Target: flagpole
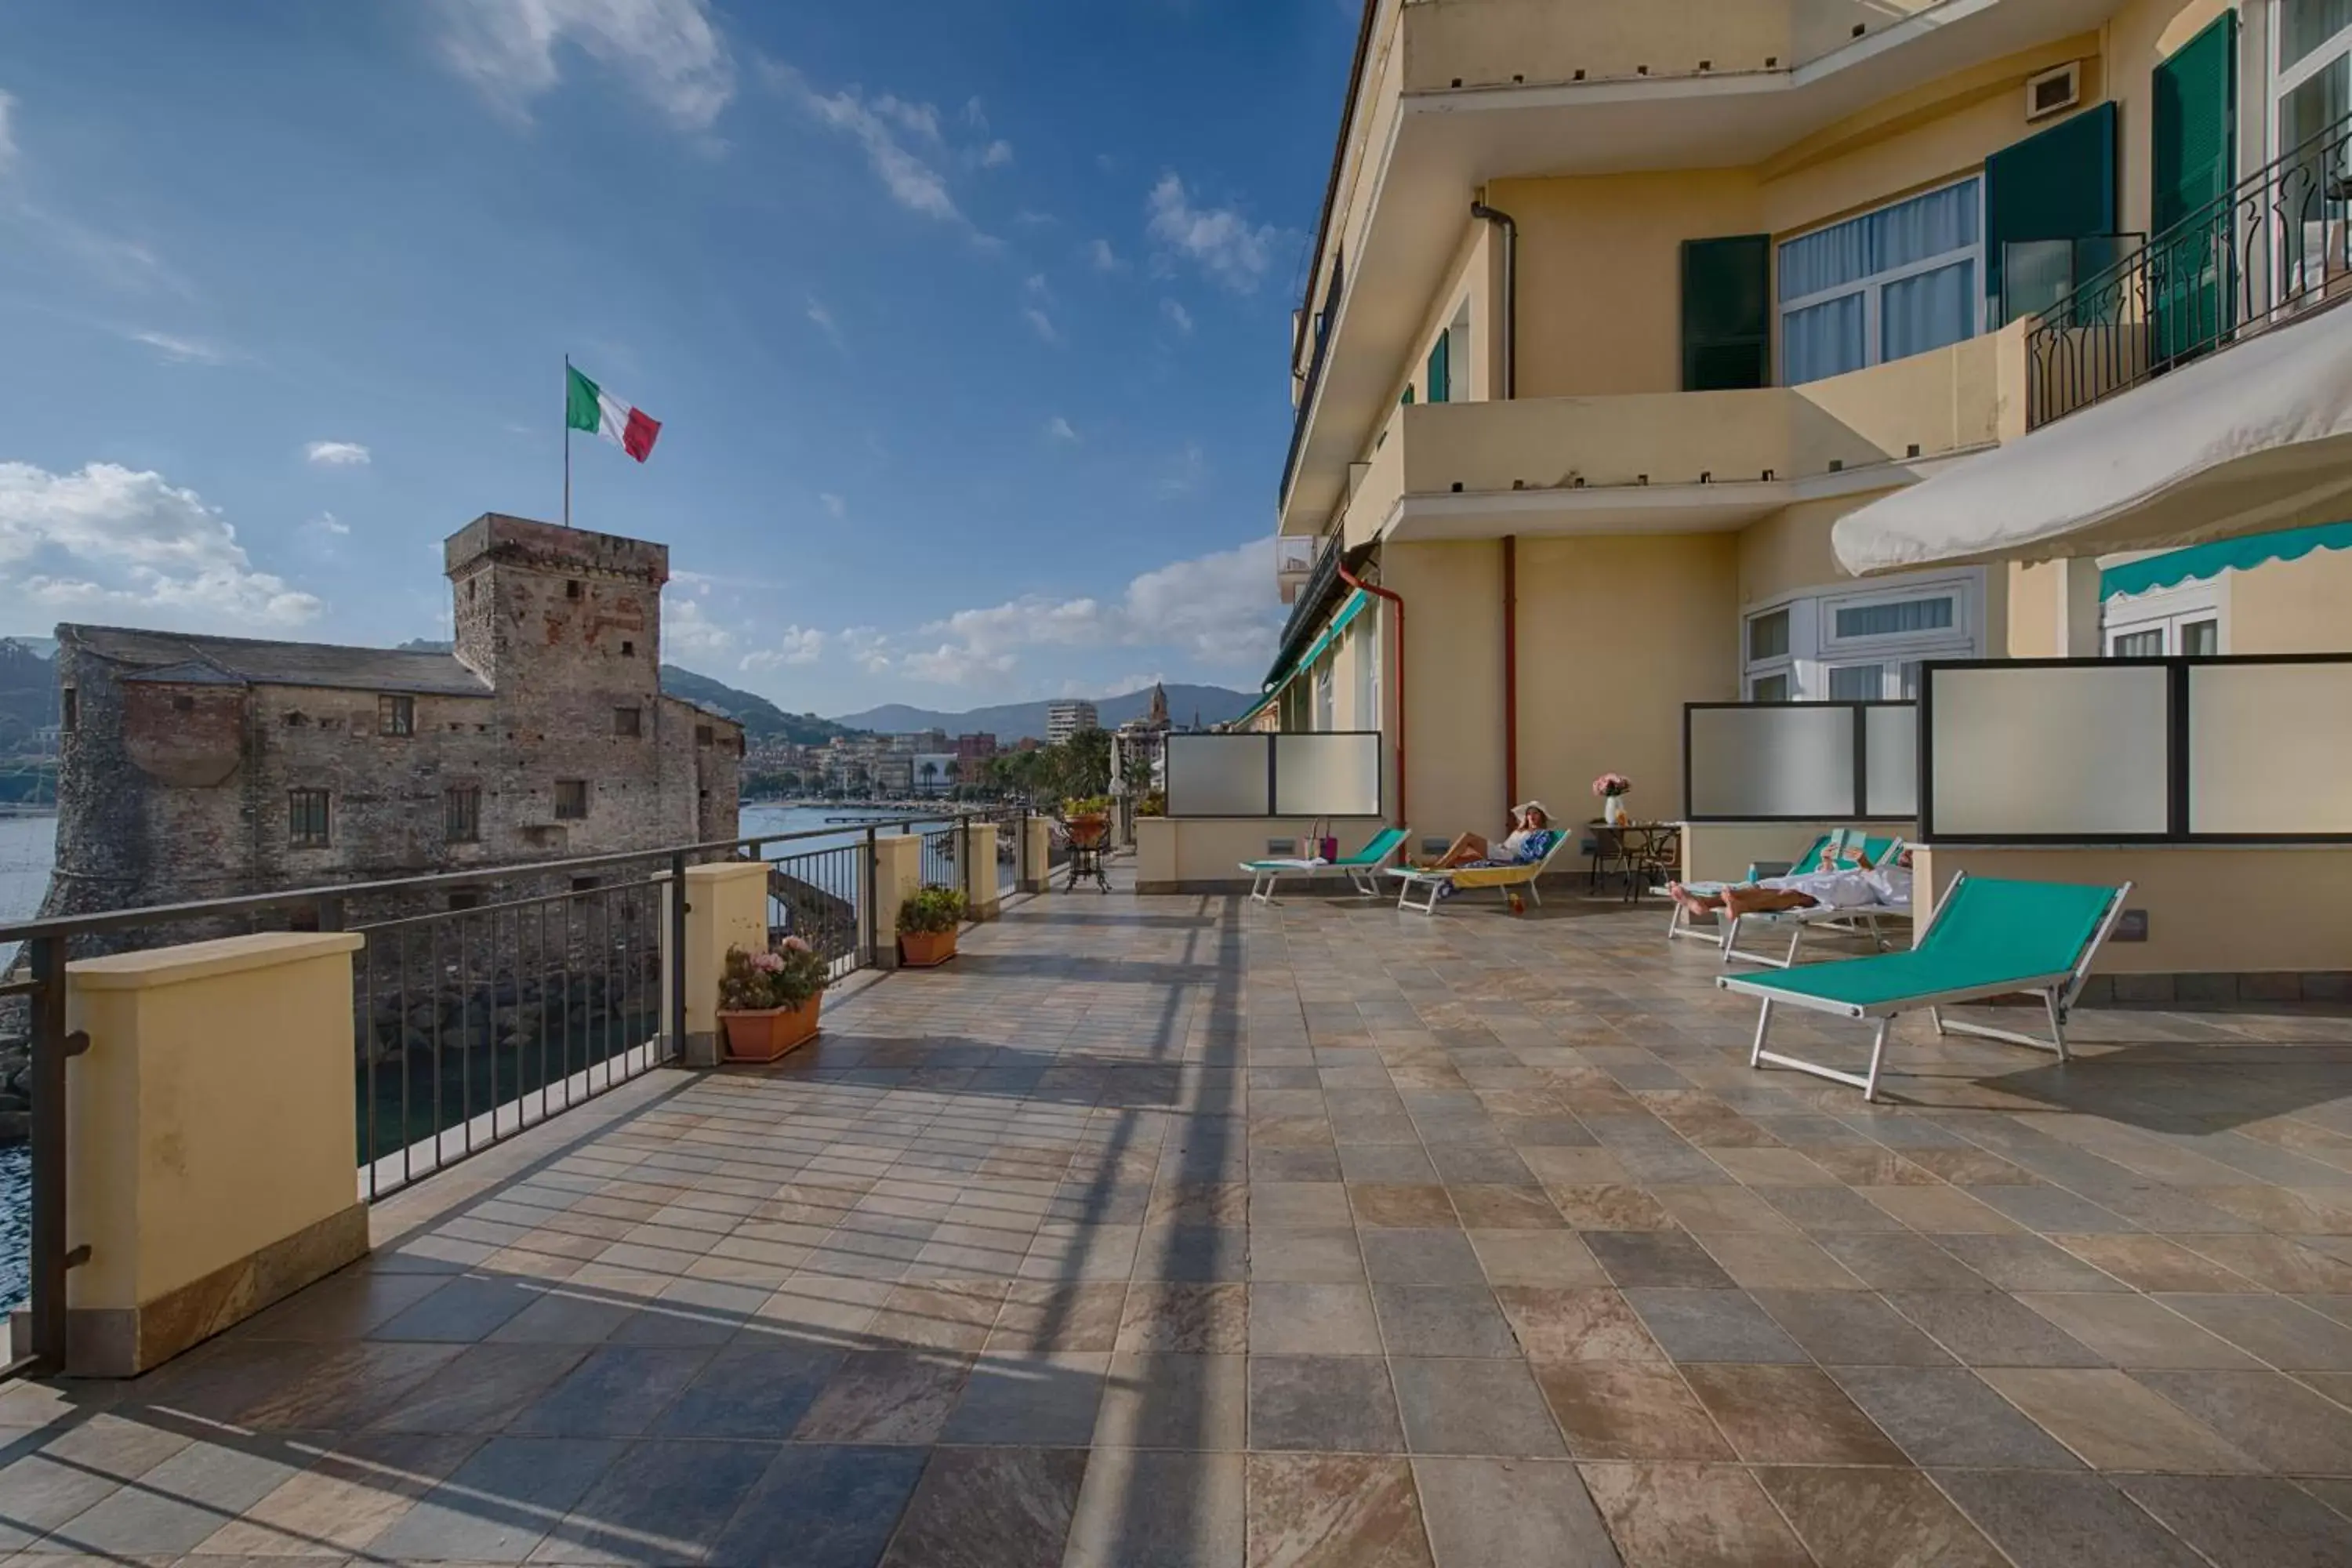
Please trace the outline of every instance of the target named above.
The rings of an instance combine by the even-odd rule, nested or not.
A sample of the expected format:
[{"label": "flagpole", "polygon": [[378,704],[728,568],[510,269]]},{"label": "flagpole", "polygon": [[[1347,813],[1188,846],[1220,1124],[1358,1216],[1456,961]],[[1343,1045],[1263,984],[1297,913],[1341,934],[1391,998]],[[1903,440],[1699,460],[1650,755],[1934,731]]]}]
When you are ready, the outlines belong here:
[{"label": "flagpole", "polygon": [[563,527],[571,528],[571,474],[570,444],[572,433],[569,416],[569,401],[571,368],[567,351],[564,356],[565,378],[565,405],[562,517]]}]

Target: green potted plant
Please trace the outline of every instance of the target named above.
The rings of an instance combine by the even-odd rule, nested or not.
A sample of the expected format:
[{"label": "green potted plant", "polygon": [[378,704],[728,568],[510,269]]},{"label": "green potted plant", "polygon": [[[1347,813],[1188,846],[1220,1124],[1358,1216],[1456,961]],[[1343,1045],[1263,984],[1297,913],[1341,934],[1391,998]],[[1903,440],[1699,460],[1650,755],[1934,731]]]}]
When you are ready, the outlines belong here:
[{"label": "green potted plant", "polygon": [[772,950],[758,952],[730,947],[719,983],[718,1016],[724,1039],[725,1060],[772,1062],[816,1035],[822,995],[828,983],[828,964],[803,937],[787,935]]},{"label": "green potted plant", "polygon": [[962,891],[945,886],[925,886],[900,904],[896,922],[902,964],[910,967],[931,967],[955,956],[957,934],[966,911],[966,900]]},{"label": "green potted plant", "polygon": [[1166,815],[1167,798],[1164,790],[1153,789],[1142,795],[1137,806],[1136,815],[1139,817],[1160,817]]}]

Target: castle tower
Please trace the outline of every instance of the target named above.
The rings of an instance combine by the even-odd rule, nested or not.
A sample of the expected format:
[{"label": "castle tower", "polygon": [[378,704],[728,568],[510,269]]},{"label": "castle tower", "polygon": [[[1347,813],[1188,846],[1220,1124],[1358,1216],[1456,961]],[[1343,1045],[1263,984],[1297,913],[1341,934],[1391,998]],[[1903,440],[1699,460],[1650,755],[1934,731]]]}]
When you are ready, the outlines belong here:
[{"label": "castle tower", "polygon": [[582,694],[650,701],[658,690],[660,595],[668,576],[667,546],[488,512],[445,541],[446,572],[452,584],[456,655],[503,695],[528,700]]}]

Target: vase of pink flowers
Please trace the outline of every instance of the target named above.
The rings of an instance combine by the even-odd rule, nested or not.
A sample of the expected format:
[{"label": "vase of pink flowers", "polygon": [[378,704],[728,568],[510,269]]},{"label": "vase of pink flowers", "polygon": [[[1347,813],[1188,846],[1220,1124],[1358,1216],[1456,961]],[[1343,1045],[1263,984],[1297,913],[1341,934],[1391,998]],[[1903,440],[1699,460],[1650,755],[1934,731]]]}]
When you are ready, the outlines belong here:
[{"label": "vase of pink flowers", "polygon": [[1622,826],[1630,821],[1630,814],[1623,801],[1633,787],[1632,781],[1625,774],[1605,772],[1592,782],[1592,794],[1602,801],[1603,821],[1612,826]]},{"label": "vase of pink flowers", "polygon": [[828,981],[828,966],[804,938],[789,934],[770,950],[752,953],[740,947],[729,949],[719,983],[718,1016],[725,1041],[725,1058],[730,1061],[772,1062],[817,1033],[822,995]]}]

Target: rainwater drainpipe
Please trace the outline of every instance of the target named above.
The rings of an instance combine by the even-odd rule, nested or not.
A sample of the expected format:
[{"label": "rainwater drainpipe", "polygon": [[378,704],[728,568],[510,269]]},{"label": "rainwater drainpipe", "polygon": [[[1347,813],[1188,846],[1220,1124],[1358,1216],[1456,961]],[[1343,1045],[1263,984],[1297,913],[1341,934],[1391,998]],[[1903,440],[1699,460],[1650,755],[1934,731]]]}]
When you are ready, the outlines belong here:
[{"label": "rainwater drainpipe", "polygon": [[1391,590],[1360,580],[1341,561],[1337,570],[1340,579],[1351,587],[1381,598],[1395,606],[1397,664],[1395,683],[1397,797],[1395,823],[1402,827],[1409,827],[1411,819],[1407,810],[1407,722],[1405,657],[1405,604],[1401,595]]},{"label": "rainwater drainpipe", "polygon": [[[1519,799],[1516,602],[1517,574],[1517,535],[1506,535],[1502,542],[1502,616],[1504,670],[1506,808],[1516,806]],[[1516,397],[1516,318],[1517,226],[1510,215],[1475,200],[1470,208],[1473,218],[1498,226],[1502,232],[1503,296],[1499,336],[1500,397],[1510,400]]]}]

